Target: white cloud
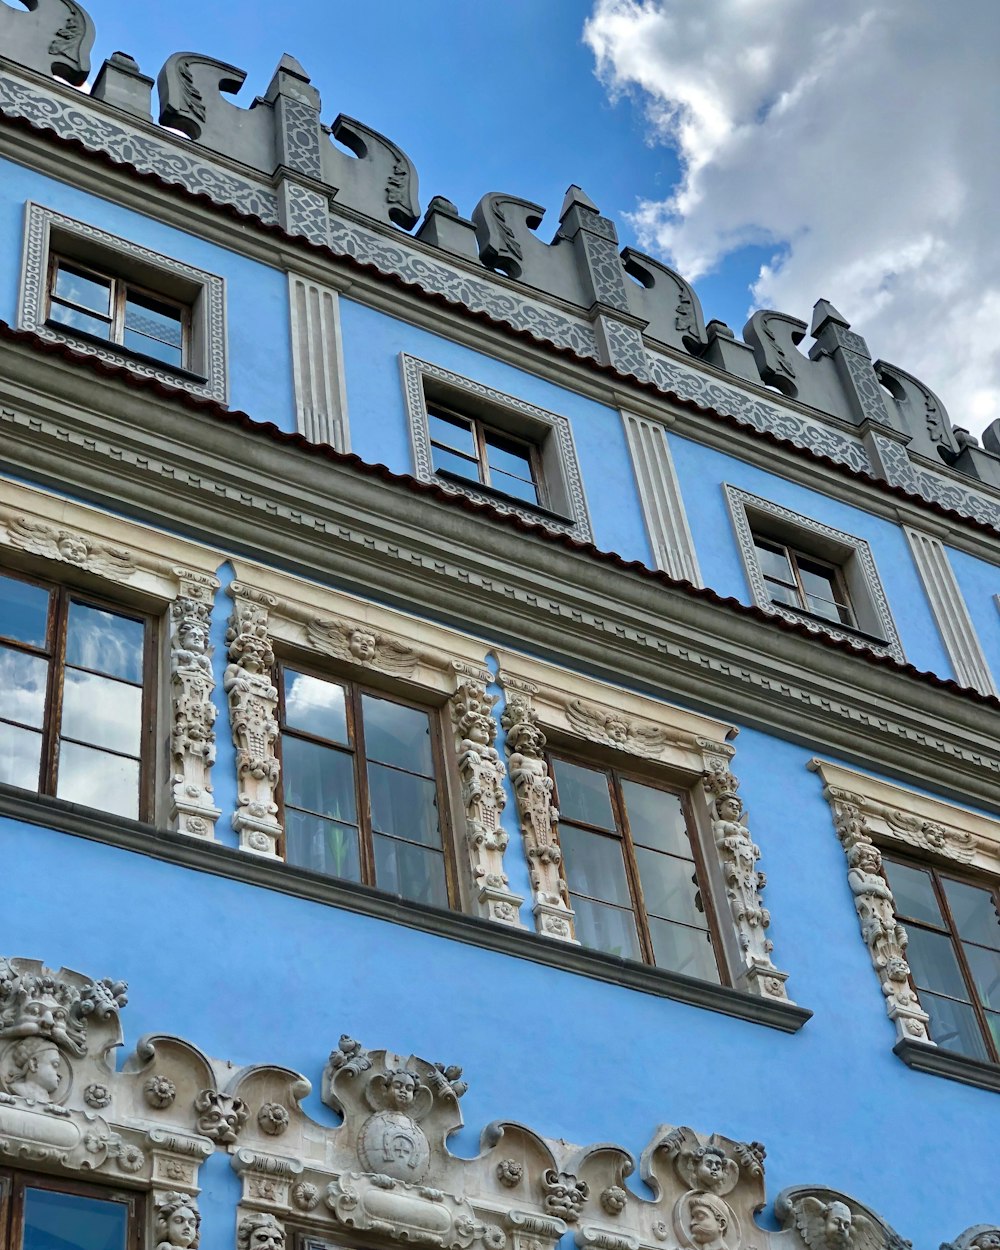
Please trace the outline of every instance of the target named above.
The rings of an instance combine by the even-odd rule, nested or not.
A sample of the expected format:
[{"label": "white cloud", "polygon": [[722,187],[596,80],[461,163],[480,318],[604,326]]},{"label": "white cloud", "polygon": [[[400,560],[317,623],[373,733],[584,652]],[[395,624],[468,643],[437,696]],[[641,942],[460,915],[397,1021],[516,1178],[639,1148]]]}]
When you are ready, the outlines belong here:
[{"label": "white cloud", "polygon": [[774,260],[761,268],[750,292],[753,307],[772,307],[807,319],[817,297],[831,299],[880,356],[916,375],[939,393],[954,422],[978,430],[1000,414],[1000,251],[995,224],[1000,197],[996,118],[1000,115],[1000,4],[995,0],[841,0],[832,6],[813,0],[597,0],[583,36],[595,54],[599,76],[612,93],[636,92],[648,114],[653,140],[674,145],[682,161],[683,179],[665,202],[640,202],[633,217],[643,247],[666,258],[690,280],[721,266],[727,255],[746,244],[774,245]]}]

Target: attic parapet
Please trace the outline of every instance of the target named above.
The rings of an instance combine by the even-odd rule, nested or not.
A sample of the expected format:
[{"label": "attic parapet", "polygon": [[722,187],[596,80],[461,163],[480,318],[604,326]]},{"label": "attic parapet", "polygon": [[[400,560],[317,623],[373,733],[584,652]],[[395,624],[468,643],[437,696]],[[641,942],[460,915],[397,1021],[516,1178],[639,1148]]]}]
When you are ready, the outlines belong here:
[{"label": "attic parapet", "polygon": [[894,365],[872,360],[866,343],[828,301],[815,306],[809,355],[799,352],[807,324],[777,311],[755,312],[741,341],[721,322],[706,323],[697,295],[683,277],[655,259],[619,245],[615,226],[577,186],[568,190],[551,243],[537,236],[545,208],[511,194],[487,193],[467,220],[449,200],[437,195],[411,241],[403,238],[420,219],[417,170],[396,142],[343,114],[324,126],[319,95],[299,61],[283,55],[266,92],[245,109],[225,98],[243,87],[246,71],[197,52],[169,56],[157,78],[159,128],[153,124],[152,81],[128,54],[116,51],[99,69],[90,96],[71,90],[88,80],[95,26],[77,0],[23,0],[24,13],[0,3],[0,111],[225,205],[528,333],[703,406],[1000,527],[1000,422],[986,432],[983,445],[951,424],[945,406],[921,381]]}]

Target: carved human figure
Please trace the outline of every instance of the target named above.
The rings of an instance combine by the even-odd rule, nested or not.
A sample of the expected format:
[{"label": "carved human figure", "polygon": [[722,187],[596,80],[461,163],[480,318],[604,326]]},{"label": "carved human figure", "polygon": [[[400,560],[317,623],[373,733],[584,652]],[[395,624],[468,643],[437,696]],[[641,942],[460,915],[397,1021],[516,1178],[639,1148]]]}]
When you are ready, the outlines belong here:
[{"label": "carved human figure", "polygon": [[155,1231],[158,1242],[155,1250],[197,1250],[199,1240],[201,1219],[195,1199],[189,1195],[176,1192],[168,1192],[156,1204]]},{"label": "carved human figure", "polygon": [[65,1061],[54,1043],[41,1037],[27,1037],[15,1045],[10,1052],[8,1073],[6,1083],[10,1092],[40,1103],[51,1103],[65,1072]]},{"label": "carved human figure", "polygon": [[275,1216],[267,1212],[256,1212],[243,1217],[239,1223],[237,1233],[237,1250],[285,1250],[285,1233]]},{"label": "carved human figure", "polygon": [[760,849],[753,841],[746,826],[742,800],[733,791],[724,791],[715,798],[714,840],[722,855],[731,908],[737,922],[741,943],[745,950],[757,947],[757,953],[767,956],[774,945],[761,933],[770,926],[770,914],[762,904],[759,893],[766,883],[764,874],[757,871],[756,866],[760,856]]},{"label": "carved human figure", "polygon": [[907,939],[902,926],[896,921],[894,900],[890,888],[881,873],[882,858],[879,849],[869,842],[858,842],[848,852],[848,880],[861,922],[863,938],[870,949],[877,950],[888,941],[901,949],[905,949]]},{"label": "carved human figure", "polygon": [[690,1199],[687,1205],[687,1233],[692,1244],[700,1250],[730,1250],[731,1242],[728,1237],[730,1231],[732,1215],[728,1205],[721,1199],[710,1193],[695,1193]]}]

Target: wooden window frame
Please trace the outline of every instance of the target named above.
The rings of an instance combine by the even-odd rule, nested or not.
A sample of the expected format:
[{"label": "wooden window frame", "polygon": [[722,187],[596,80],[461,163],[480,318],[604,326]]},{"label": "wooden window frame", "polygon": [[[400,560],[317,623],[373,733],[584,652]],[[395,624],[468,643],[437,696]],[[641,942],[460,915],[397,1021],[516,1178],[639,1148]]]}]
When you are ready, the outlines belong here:
[{"label": "wooden window frame", "polygon": [[[614,832],[576,820],[565,822],[590,833],[616,840],[621,845],[626,877],[629,889],[643,963],[657,968],[639,869],[621,782],[630,781],[671,795],[680,800],[694,867],[720,983],[728,987],[732,982],[708,868],[689,792],[679,785],[672,785],[645,772],[638,772],[557,747],[546,754],[550,774],[554,783],[553,802],[558,811],[558,780],[552,761],[562,761],[605,775],[609,783],[608,789],[615,826]],[[571,893],[567,882],[565,902],[572,909]],[[681,921],[669,921],[685,929],[694,929]]]},{"label": "wooden window frame", "polygon": [[[528,439],[514,435],[472,413],[429,397],[426,401],[428,417],[440,414],[446,419],[457,420],[470,425],[475,447],[475,461],[479,475],[479,484],[491,491],[532,507],[549,510],[549,498],[546,489],[539,447]],[[536,501],[526,501],[496,485],[491,479],[487,440],[489,434],[524,448],[527,452],[531,475],[531,481],[536,493]],[[448,451],[472,463],[472,458],[437,442],[431,434],[430,441],[432,460],[435,447]],[[469,480],[449,470],[436,468],[435,473],[460,483]]]},{"label": "wooden window frame", "polygon": [[117,1202],[127,1207],[126,1250],[141,1250],[145,1220],[145,1195],[137,1191],[119,1189],[48,1175],[3,1168],[0,1172],[0,1244],[13,1250],[22,1250],[24,1229],[25,1190],[37,1189],[74,1195],[106,1202]]},{"label": "wooden window frame", "polygon": [[[793,577],[793,583],[789,584],[767,574],[761,566],[761,573],[766,587],[775,583],[794,589],[800,601],[796,604],[788,604],[783,600],[771,598],[771,602],[800,611],[815,619],[827,621],[836,626],[860,632],[857,621],[857,615],[841,565],[766,534],[751,526],[751,531],[756,552],[760,545],[768,545],[781,551],[785,556]],[[802,559],[830,571],[838,599],[832,600],[836,607],[846,609],[851,619],[833,621],[819,613],[809,606],[809,593],[805,588],[799,564]]]},{"label": "wooden window frame", "polygon": [[[139,769],[138,821],[149,820],[154,810],[155,769],[153,765],[157,708],[156,688],[157,622],[151,615],[67,583],[53,582],[3,566],[0,575],[35,585],[49,594],[45,647],[40,648],[11,638],[0,638],[0,644],[22,653],[44,658],[48,663],[39,771],[34,792],[41,796],[56,797],[66,663],[65,657],[70,603],[75,600],[94,608],[143,623],[143,679],[141,685],[141,728],[138,759]],[[122,758],[136,758],[105,748],[95,748]]]},{"label": "wooden window frame", "polygon": [[[956,957],[970,1001],[960,1005],[971,1005],[980,1031],[980,1036],[990,1057],[986,1062],[1000,1066],[1000,1049],[995,1042],[966,957],[963,940],[959,935],[947,896],[941,881],[942,877],[989,892],[992,896],[995,909],[1000,915],[1000,882],[981,875],[943,867],[936,861],[899,853],[894,849],[882,851],[883,861],[882,875],[891,887],[884,865],[885,861],[928,872],[931,878],[935,899],[948,928],[942,929],[926,921],[905,916],[897,902],[895,906],[896,917],[905,929],[922,929],[947,938]],[[918,987],[911,970],[909,981],[918,1002],[922,992],[953,1002],[961,1002],[944,992],[926,987]],[[941,1045],[933,1036],[932,1030],[927,1029],[936,1045]]]},{"label": "wooden window frame", "polygon": [[[426,713],[428,717],[441,838],[446,892],[449,910],[460,910],[462,905],[450,798],[447,782],[448,774],[439,712],[435,706],[410,699],[396,692],[357,681],[350,677],[289,658],[279,657],[276,664],[279,734],[275,751],[280,764],[277,798],[283,831],[285,810],[283,742],[286,734],[351,755],[358,819],[361,883],[334,877],[349,886],[360,885],[380,891],[375,875],[374,844],[362,705],[363,696],[368,695]],[[286,724],[285,669],[324,681],[341,685],[345,691],[345,710],[349,742],[344,745]],[[286,852],[284,831],[277,847],[284,860]]]},{"label": "wooden window frame", "polygon": [[[190,371],[191,349],[191,309],[189,305],[133,281],[112,270],[103,270],[75,259],[72,255],[53,250],[50,254],[45,293],[45,321],[68,333],[77,334],[102,343],[107,342],[122,351],[155,362],[165,368]],[[174,364],[126,345],[124,340],[126,305],[131,293],[146,297],[165,306],[175,308],[180,314],[182,346],[180,364]],[[111,285],[109,317],[56,295],[57,272],[62,264]],[[97,320],[107,321],[110,327],[110,337],[106,340],[85,330],[67,324],[51,317],[53,300]]]}]

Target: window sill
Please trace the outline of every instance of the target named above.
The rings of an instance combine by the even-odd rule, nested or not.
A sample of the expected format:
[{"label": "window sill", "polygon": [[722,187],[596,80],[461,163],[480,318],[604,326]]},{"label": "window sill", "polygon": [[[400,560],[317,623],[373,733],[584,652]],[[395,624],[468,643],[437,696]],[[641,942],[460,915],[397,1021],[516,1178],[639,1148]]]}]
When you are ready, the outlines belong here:
[{"label": "window sill", "polygon": [[561,529],[570,528],[573,524],[573,519],[537,504],[534,504],[480,482],[473,482],[462,476],[444,469],[437,469],[434,476],[474,497],[479,495],[537,517],[541,524],[556,525]]},{"label": "window sill", "polygon": [[904,1039],[896,1043],[893,1051],[902,1061],[915,1070],[941,1076],[966,1084],[1000,1093],[1000,1065],[985,1062],[919,1042]]},{"label": "window sill", "polygon": [[136,363],[148,368],[153,366],[161,375],[176,376],[180,385],[196,385],[200,387],[206,385],[208,381],[207,376],[182,367],[170,365],[153,356],[147,355],[80,329],[66,326],[61,323],[47,320],[42,328],[42,332],[62,337],[71,343],[78,340],[83,348],[98,348],[116,357],[120,357],[123,364]]},{"label": "window sill", "polygon": [[783,1002],[775,1002],[730,988],[563,943],[526,930],[518,930],[465,914],[437,909],[363,886],[349,885],[313,872],[253,856],[222,844],[197,841],[184,834],[114,816],[0,783],[0,816],[90,839],[208,873],[377,918],[569,972],[697,1006],[789,1033],[797,1032],[813,1014],[808,1009]]},{"label": "window sill", "polygon": [[829,618],[794,605],[770,600],[771,609],[783,609],[808,623],[812,623],[827,630],[848,636],[873,647],[888,649],[889,643],[883,638],[869,634],[854,627],[839,622],[833,621]]}]

